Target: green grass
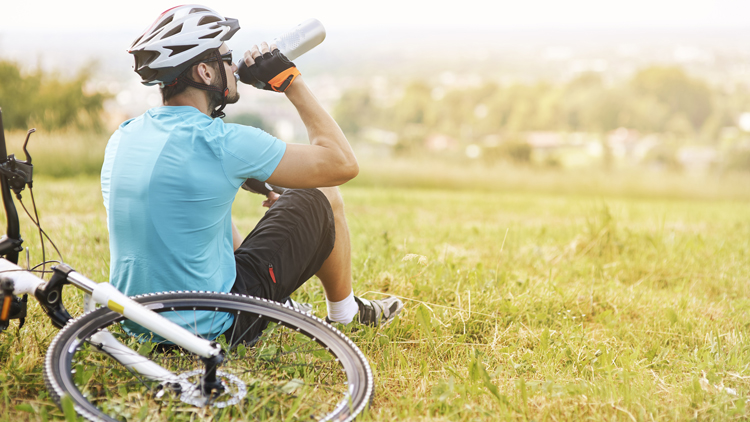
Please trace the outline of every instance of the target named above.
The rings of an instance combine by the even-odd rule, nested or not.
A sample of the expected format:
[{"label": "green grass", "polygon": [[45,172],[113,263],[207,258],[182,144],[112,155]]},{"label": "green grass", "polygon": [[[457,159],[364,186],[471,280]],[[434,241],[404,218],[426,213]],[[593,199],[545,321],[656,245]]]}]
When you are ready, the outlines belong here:
[{"label": "green grass", "polygon": [[[84,131],[71,130],[50,132],[41,129],[30,136],[27,148],[32,158],[35,174],[57,177],[73,177],[81,175],[96,175],[100,173],[106,145],[110,134]],[[22,131],[11,131],[6,134],[7,149],[9,154],[15,154],[18,159],[25,160],[22,148],[28,132]]]},{"label": "green grass", "polygon": [[[459,174],[455,169],[425,171],[419,183],[385,166],[378,172],[365,165],[361,180],[343,188],[352,235],[355,293],[373,299],[389,294],[401,296],[407,305],[399,320],[383,330],[363,329],[350,335],[369,358],[376,376],[376,397],[364,420],[508,420],[591,421],[745,420],[750,417],[746,401],[750,391],[750,343],[748,339],[750,299],[750,196],[745,185],[705,179],[698,184],[680,182],[677,177],[661,184],[622,180],[623,189],[607,189],[606,178],[587,186],[585,175],[534,176],[521,170],[501,178],[501,169],[485,169],[484,185],[481,169]],[[108,279],[107,230],[96,178],[61,179],[39,178],[34,185],[43,225],[72,267],[100,282]],[[63,419],[63,415],[46,396],[41,369],[45,351],[55,332],[35,302],[20,336],[14,328],[0,336],[0,421]],[[247,233],[262,214],[261,197],[240,192],[233,211],[240,230]],[[298,292],[297,299],[313,302],[320,317],[326,312],[322,289],[314,279]],[[23,232],[35,263],[40,259],[37,235],[25,218]],[[459,189],[442,189],[429,181],[457,179],[476,181]],[[74,312],[78,311],[78,293],[66,292]],[[666,200],[660,192],[672,192]]]},{"label": "green grass", "polygon": [[513,165],[501,162],[490,164],[475,160],[470,160],[458,154],[454,157],[443,157],[429,156],[409,158],[403,157],[367,159],[360,162],[361,172],[357,178],[349,182],[349,186],[388,187],[403,187],[427,189],[507,192],[532,192],[607,197],[694,199],[712,200],[721,199],[733,199],[750,200],[750,172],[725,172],[718,169],[706,173],[660,171],[642,166],[620,167],[607,170],[597,166],[585,168],[553,168],[525,165]]}]

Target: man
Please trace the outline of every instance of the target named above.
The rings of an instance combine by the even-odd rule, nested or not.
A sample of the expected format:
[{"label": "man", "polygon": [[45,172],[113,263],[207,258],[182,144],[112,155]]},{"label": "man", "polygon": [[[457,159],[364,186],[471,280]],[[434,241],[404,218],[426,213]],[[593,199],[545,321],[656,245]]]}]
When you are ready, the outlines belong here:
[{"label": "man", "polygon": [[[358,163],[341,129],[311,93],[295,66],[273,47],[263,43],[246,52],[239,69],[232,61],[232,55],[226,43],[239,29],[238,22],[200,5],[185,5],[166,10],[133,44],[129,51],[135,58],[135,70],[146,85],[160,85],[164,104],[122,124],[107,144],[101,180],[110,236],[110,282],[128,295],[171,290],[201,290],[240,293],[283,302],[312,275],[319,276],[327,298],[328,320],[345,324],[355,320],[372,326],[388,323],[404,306],[396,297],[369,301],[353,296],[349,236],[341,195],[336,187],[358,175]],[[258,129],[222,122],[224,106],[239,101],[234,73],[239,70],[242,79],[262,88],[284,93],[297,110],[309,134],[310,145],[287,144]],[[238,189],[250,178],[289,188],[280,196],[270,191],[265,205],[271,208],[244,241],[231,220],[231,207]],[[196,324],[202,328],[212,316],[201,314]],[[228,329],[233,322],[229,317],[220,323]]]}]

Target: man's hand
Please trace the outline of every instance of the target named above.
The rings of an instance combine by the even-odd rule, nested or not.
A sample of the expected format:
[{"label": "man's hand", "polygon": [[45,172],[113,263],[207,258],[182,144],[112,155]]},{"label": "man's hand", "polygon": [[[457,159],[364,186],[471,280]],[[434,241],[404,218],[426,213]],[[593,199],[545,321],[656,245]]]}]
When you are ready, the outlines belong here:
[{"label": "man's hand", "polygon": [[263,201],[262,205],[269,208],[277,201],[280,196],[279,194],[273,191],[270,191],[267,195],[267,200]]},{"label": "man's hand", "polygon": [[245,190],[255,193],[261,194],[266,196],[267,198],[263,203],[263,207],[271,207],[278,199],[280,195],[279,192],[283,193],[284,189],[279,187],[275,187],[265,183],[261,182],[256,179],[247,179],[241,187]]},{"label": "man's hand", "polygon": [[241,82],[252,85],[260,89],[269,90],[283,93],[300,73],[293,62],[289,61],[277,48],[275,44],[268,45],[266,42],[262,42],[259,50],[257,44],[244,53],[243,59],[240,63],[237,72]]}]

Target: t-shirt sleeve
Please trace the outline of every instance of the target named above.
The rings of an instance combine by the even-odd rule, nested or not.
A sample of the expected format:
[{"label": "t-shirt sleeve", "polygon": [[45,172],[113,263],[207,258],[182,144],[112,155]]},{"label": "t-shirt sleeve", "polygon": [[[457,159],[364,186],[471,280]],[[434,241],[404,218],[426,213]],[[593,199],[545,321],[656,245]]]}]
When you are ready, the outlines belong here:
[{"label": "t-shirt sleeve", "polygon": [[227,178],[238,187],[248,178],[252,178],[264,181],[268,179],[277,167],[286,149],[285,143],[262,130],[252,127],[235,124],[225,124],[226,134],[223,145],[223,165]]}]

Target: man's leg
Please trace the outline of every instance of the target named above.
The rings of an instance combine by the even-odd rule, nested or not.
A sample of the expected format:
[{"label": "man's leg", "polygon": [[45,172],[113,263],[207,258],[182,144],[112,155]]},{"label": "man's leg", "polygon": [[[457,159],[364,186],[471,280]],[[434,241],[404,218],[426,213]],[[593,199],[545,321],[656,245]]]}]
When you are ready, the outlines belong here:
[{"label": "man's leg", "polygon": [[351,249],[350,237],[345,215],[343,199],[337,186],[329,188],[319,188],[324,194],[330,203],[334,218],[335,232],[335,241],[332,251],[316,274],[323,285],[326,295],[329,321],[348,323],[356,319],[362,323],[370,325],[380,325],[393,319],[403,309],[403,304],[398,298],[392,297],[380,300],[369,301],[354,296],[352,288]]},{"label": "man's leg", "polygon": [[[335,243],[335,227],[332,209],[325,195],[316,189],[290,189],[270,208],[252,231],[235,251],[236,271],[236,280],[230,292],[256,296],[280,302],[284,302],[301,285],[315,274],[330,255]],[[234,322],[239,333],[247,332],[245,340],[250,341],[265,327],[258,326],[253,315],[245,315]]]},{"label": "man's leg", "polygon": [[330,254],[316,274],[323,285],[327,299],[332,302],[338,302],[347,298],[352,292],[351,250],[350,237],[345,215],[343,199],[337,187],[328,187],[326,188],[319,188],[325,195],[331,205],[334,217],[335,231],[335,241],[333,249]]},{"label": "man's leg", "polygon": [[356,318],[360,322],[371,325],[376,325],[391,320],[404,306],[397,298],[368,301],[354,296],[352,289],[351,248],[343,201],[338,189],[334,188],[289,190],[278,199],[235,252],[237,267],[237,279],[232,291],[245,294],[245,290],[263,288],[258,294],[275,301],[283,301],[314,274],[321,280],[326,294],[329,318],[333,321],[347,323]]}]

